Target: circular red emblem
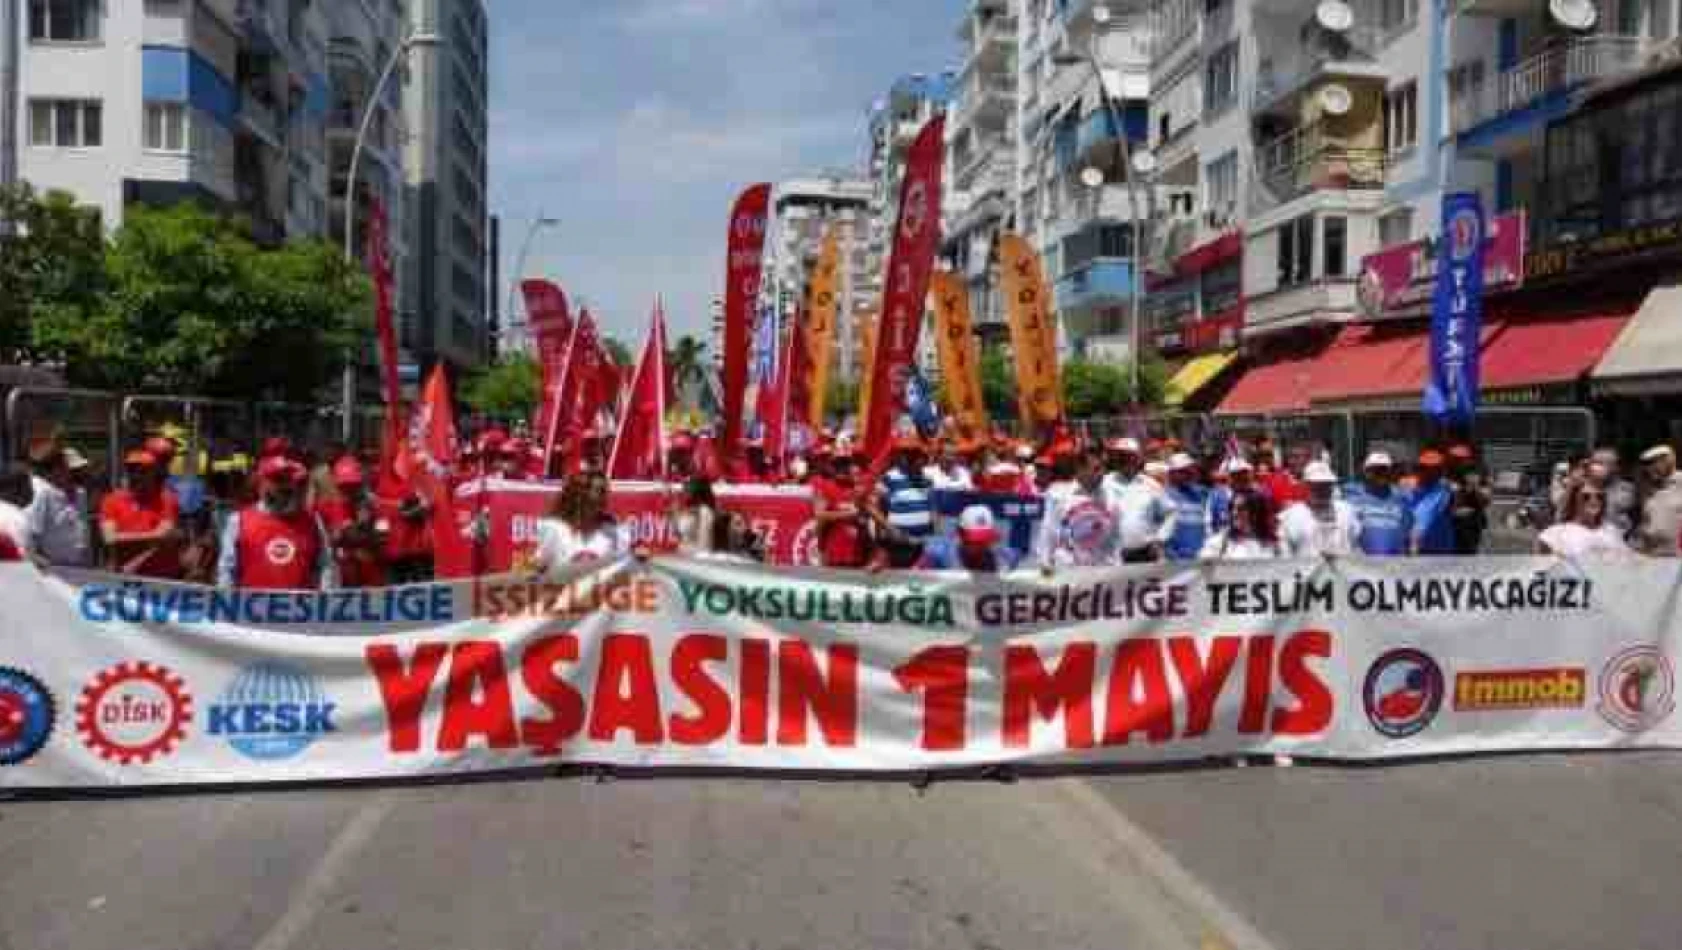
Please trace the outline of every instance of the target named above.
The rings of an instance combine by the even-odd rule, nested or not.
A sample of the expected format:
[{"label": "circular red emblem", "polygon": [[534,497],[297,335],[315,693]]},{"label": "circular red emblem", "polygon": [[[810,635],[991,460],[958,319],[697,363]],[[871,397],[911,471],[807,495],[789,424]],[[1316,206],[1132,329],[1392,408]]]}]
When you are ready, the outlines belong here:
[{"label": "circular red emblem", "polygon": [[171,754],[186,736],[186,728],[193,715],[192,700],[182,680],[166,667],[146,662],[126,662],[103,670],[83,688],[76,710],[77,729],[84,745],[104,759],[123,765],[150,763],[154,758]]}]

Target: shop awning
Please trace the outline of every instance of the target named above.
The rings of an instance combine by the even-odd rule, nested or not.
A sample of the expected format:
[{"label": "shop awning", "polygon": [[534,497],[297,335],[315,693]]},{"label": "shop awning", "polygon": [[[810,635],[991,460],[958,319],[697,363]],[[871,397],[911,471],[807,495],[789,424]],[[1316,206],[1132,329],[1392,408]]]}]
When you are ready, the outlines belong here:
[{"label": "shop awning", "polygon": [[1167,383],[1164,402],[1168,407],[1177,408],[1196,392],[1213,380],[1236,359],[1236,353],[1213,353],[1196,357],[1185,364]]},{"label": "shop awning", "polygon": [[1314,357],[1284,360],[1247,369],[1215,411],[1218,415],[1251,415],[1308,410]]},{"label": "shop awning", "polygon": [[1682,392],[1682,285],[1662,285],[1653,289],[1602,358],[1591,377],[1595,394],[1637,396]]},{"label": "shop awning", "polygon": [[1388,325],[1359,324],[1345,327],[1331,347],[1317,361],[1310,390],[1314,403],[1343,401],[1360,398],[1420,392],[1424,382],[1430,345],[1429,330],[1417,325]]},{"label": "shop awning", "polygon": [[1509,322],[1485,345],[1481,363],[1481,389],[1491,391],[1575,382],[1599,362],[1631,318],[1629,313],[1621,311],[1541,320],[1517,320]]}]

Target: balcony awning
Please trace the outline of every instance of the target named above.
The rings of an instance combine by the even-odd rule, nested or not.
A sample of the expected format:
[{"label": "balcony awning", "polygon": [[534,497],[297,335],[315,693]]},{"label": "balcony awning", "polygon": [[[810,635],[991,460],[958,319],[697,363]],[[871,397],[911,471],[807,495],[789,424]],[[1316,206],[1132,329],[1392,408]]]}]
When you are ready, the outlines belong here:
[{"label": "balcony awning", "polygon": [[1600,361],[1631,319],[1629,312],[1621,310],[1535,320],[1515,320],[1508,323],[1483,347],[1480,388],[1487,392],[1576,382]]},{"label": "balcony awning", "polygon": [[1593,390],[1600,395],[1638,396],[1682,392],[1682,284],[1669,284],[1654,288],[1609,348],[1592,374]]},{"label": "balcony awning", "polygon": [[1309,356],[1283,360],[1247,369],[1215,411],[1216,415],[1253,415],[1304,411],[1310,407],[1310,380],[1315,357]]},{"label": "balcony awning", "polygon": [[1164,402],[1168,408],[1177,408],[1181,406],[1195,393],[1211,382],[1236,360],[1237,353],[1213,353],[1196,357],[1185,364],[1167,383]]}]

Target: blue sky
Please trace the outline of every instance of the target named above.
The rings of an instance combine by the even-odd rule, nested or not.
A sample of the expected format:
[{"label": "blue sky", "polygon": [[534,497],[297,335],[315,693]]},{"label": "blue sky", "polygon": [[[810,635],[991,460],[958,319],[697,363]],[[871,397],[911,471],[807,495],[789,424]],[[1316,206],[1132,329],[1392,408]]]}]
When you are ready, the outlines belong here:
[{"label": "blue sky", "polygon": [[867,108],[900,74],[956,68],[962,55],[955,32],[964,0],[491,0],[491,199],[493,212],[503,216],[504,279],[538,210],[562,223],[537,237],[525,273],[557,279],[573,300],[584,298],[612,334],[637,347],[655,294],[663,294],[674,334],[704,332],[708,302],[722,288],[725,229],[730,202],[745,184],[831,167],[855,168],[863,162]]}]

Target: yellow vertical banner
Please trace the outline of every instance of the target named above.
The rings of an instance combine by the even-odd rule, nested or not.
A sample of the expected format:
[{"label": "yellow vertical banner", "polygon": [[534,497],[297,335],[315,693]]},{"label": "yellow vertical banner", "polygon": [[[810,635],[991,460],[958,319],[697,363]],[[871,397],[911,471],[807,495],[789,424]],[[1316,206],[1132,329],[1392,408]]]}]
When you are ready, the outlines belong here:
[{"label": "yellow vertical banner", "polygon": [[827,392],[838,313],[837,275],[839,250],[836,229],[832,223],[827,230],[815,268],[810,279],[807,306],[806,347],[809,363],[809,417],[807,421],[814,431],[823,427],[826,408]]},{"label": "yellow vertical banner", "polygon": [[999,238],[999,255],[1002,284],[1017,373],[1019,411],[1022,421],[1030,425],[1055,423],[1063,417],[1063,410],[1056,350],[1056,330],[1050,310],[1051,301],[1038,256],[1025,239],[1018,235],[1006,233]]},{"label": "yellow vertical banner", "polygon": [[861,364],[861,374],[859,388],[859,417],[861,421],[869,418],[873,374],[869,369],[874,366],[875,356],[875,347],[879,318],[877,313],[871,312],[866,314],[863,332],[863,360]]},{"label": "yellow vertical banner", "polygon": [[936,321],[936,335],[945,393],[949,409],[961,435],[971,438],[985,432],[988,423],[981,387],[978,343],[974,335],[968,290],[961,276],[952,272],[938,271],[932,275],[930,290]]}]

